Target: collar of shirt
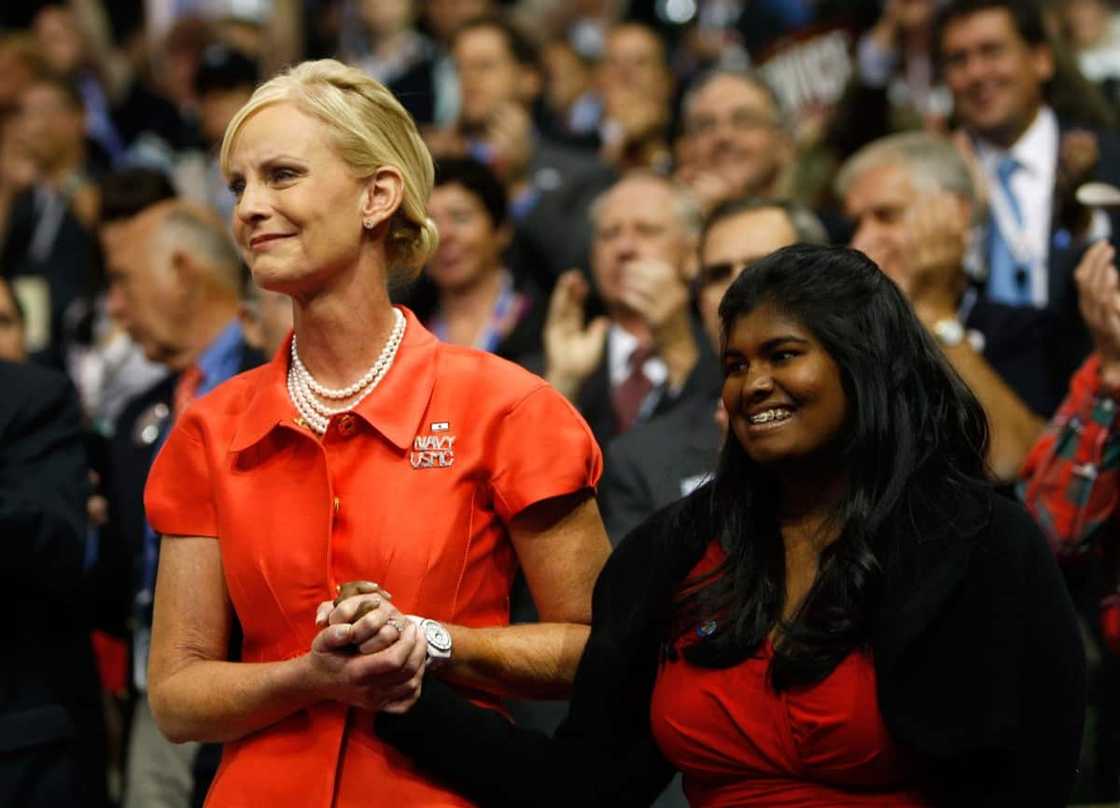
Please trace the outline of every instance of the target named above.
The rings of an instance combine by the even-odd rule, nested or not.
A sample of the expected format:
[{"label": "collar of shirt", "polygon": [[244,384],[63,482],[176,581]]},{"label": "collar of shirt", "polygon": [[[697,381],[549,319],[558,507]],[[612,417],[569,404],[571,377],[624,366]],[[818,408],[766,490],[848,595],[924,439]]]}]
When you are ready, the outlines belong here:
[{"label": "collar of shirt", "polygon": [[[401,450],[406,450],[413,442],[435,383],[438,341],[407,308],[399,307],[406,318],[405,334],[393,363],[376,390],[352,411]],[[287,379],[292,335],[289,336],[268,365],[247,407],[230,446],[230,451],[241,451],[258,442],[282,423],[293,424],[299,414],[288,396]]]},{"label": "collar of shirt", "polygon": [[1051,186],[1056,170],[1059,135],[1059,129],[1056,116],[1050,107],[1044,105],[1039,110],[1030,126],[1009,149],[1004,149],[982,138],[977,138],[976,143],[977,153],[987,173],[995,177],[997,164],[1005,156],[1013,156],[1026,173],[1040,181],[1048,178]]},{"label": "collar of shirt", "polygon": [[[609,373],[611,387],[615,387],[623,383],[630,375],[630,356],[639,344],[639,339],[617,324],[612,324],[609,329],[607,343],[608,351]],[[664,385],[668,377],[668,368],[659,356],[653,354],[643,365],[643,371],[655,389]]]},{"label": "collar of shirt", "polygon": [[197,364],[202,374],[202,380],[197,392],[199,396],[210,391],[239,372],[242,358],[243,334],[239,321],[234,318],[204,350],[197,360]]}]

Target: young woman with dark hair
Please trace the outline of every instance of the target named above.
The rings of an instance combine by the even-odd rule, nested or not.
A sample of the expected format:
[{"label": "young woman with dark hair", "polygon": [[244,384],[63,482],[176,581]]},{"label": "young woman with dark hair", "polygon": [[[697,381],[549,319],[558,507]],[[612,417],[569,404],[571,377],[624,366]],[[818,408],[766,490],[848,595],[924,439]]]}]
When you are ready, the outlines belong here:
[{"label": "young woman with dark hair", "polygon": [[431,682],[408,715],[378,717],[379,732],[426,769],[485,805],[644,805],[680,769],[689,801],[696,806],[1063,805],[1075,776],[1084,708],[1083,658],[1072,607],[1042,535],[1021,507],[993,492],[984,464],[988,425],[977,401],[949,366],[894,284],[856,250],[798,245],[778,251],[740,275],[722,301],[724,400],[731,426],[714,479],[633,531],[611,557],[596,586],[592,630],[577,676],[569,718],[552,739],[518,729]]}]

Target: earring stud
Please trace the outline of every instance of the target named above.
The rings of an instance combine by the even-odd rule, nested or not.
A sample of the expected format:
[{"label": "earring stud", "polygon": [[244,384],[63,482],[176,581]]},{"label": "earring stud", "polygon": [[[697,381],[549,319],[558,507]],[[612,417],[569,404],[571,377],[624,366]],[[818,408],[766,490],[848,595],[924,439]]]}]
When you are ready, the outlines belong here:
[{"label": "earring stud", "polygon": [[365,229],[372,229],[374,225],[373,221],[370,219],[366,219],[362,222]]}]

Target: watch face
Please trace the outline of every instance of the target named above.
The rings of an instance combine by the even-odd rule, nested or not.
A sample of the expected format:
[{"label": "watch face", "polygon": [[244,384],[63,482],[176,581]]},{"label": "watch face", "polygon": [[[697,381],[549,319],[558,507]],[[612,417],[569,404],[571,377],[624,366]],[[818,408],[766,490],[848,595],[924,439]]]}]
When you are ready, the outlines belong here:
[{"label": "watch face", "polygon": [[952,347],[958,345],[963,339],[965,335],[964,328],[958,321],[945,319],[936,323],[933,328],[934,333],[939,340],[945,345]]},{"label": "watch face", "polygon": [[431,620],[425,620],[423,626],[425,637],[428,643],[437,650],[445,653],[450,651],[452,646],[451,636],[441,623]]}]

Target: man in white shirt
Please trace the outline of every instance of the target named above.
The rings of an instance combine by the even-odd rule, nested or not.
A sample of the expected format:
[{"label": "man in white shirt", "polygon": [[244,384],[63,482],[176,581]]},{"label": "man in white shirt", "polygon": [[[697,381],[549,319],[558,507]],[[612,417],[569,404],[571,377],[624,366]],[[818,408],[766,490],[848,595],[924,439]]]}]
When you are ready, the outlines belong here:
[{"label": "man in white shirt", "polygon": [[985,180],[990,217],[980,263],[987,271],[985,295],[998,303],[1068,311],[1076,306],[1071,274],[1078,255],[1091,240],[1111,235],[1108,218],[1078,210],[1072,196],[1077,185],[1095,173],[1120,170],[1109,156],[1114,141],[1100,132],[1094,135],[1098,159],[1079,170],[1060,157],[1067,130],[1079,122],[1060,119],[1046,101],[1046,87],[1055,75],[1055,64],[1040,14],[1032,4],[997,0],[953,0],[940,12],[937,40],[943,77],[953,96],[955,112],[964,129],[963,146],[973,151]]}]

